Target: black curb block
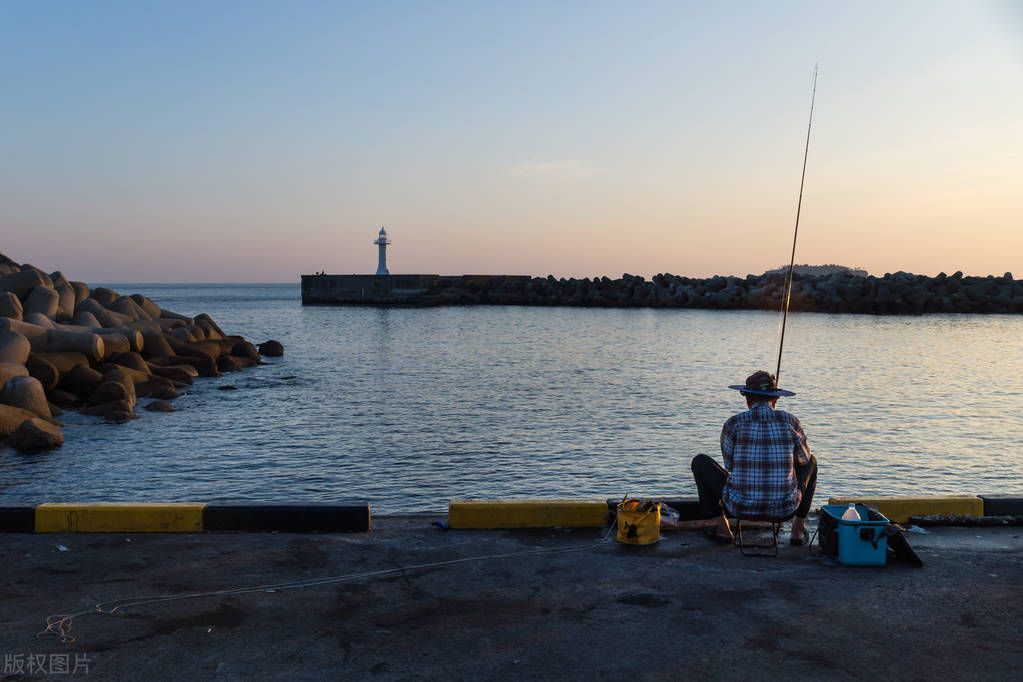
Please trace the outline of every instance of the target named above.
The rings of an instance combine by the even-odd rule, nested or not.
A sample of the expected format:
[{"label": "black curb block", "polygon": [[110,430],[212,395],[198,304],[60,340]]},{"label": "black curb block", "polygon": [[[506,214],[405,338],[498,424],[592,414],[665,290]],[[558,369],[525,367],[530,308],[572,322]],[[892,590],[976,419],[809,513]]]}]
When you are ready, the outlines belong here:
[{"label": "black curb block", "polygon": [[0,532],[17,533],[33,533],[35,530],[35,505],[25,505],[23,506],[0,506]]},{"label": "black curb block", "polygon": [[[657,500],[675,509],[679,514],[679,521],[688,521],[699,520],[704,518],[700,510],[699,498],[695,497],[671,497],[643,496],[643,499],[649,498]],[[622,500],[619,498],[609,498],[606,500],[609,510],[615,511],[618,505]]]},{"label": "black curb block", "polygon": [[341,504],[311,503],[281,505],[267,504],[207,504],[204,510],[203,523],[204,531],[352,532],[362,532],[371,530],[370,503],[363,501],[347,501]]},{"label": "black curb block", "polygon": [[984,504],[984,516],[1023,516],[1023,496],[997,495],[979,495]]}]

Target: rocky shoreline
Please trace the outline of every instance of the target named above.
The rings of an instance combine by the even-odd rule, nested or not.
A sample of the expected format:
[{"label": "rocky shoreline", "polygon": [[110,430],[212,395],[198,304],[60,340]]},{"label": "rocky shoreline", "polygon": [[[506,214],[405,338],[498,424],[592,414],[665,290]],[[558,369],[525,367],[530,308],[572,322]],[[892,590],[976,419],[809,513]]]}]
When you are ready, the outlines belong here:
[{"label": "rocky shoreline", "polygon": [[[746,277],[720,276],[705,279],[659,274],[648,281],[644,277],[626,274],[621,278],[575,279],[467,276],[438,292],[438,302],[444,304],[548,305],[554,306],[683,308],[763,310],[777,310],[782,306],[786,277],[780,274],[750,275]],[[976,313],[1023,314],[1023,280],[1015,280],[1012,275],[978,277],[942,273],[935,277],[899,272],[878,277],[857,275],[850,272],[838,272],[822,276],[795,274],[793,278],[790,311],[891,315],[919,315],[933,313]]]},{"label": "rocky shoreline", "polygon": [[26,453],[61,446],[64,440],[59,417],[67,409],[115,422],[136,418],[139,399],[150,398],[144,407],[151,411],[174,411],[170,402],[197,377],[213,377],[263,364],[261,357],[283,355],[283,346],[274,340],[255,346],[240,336],[227,334],[206,314],[191,317],[165,310],[141,294],[125,296],[104,287],[90,288],[85,283],[69,280],[60,272],[47,273],[29,264],[19,264],[0,253],[0,442]]}]

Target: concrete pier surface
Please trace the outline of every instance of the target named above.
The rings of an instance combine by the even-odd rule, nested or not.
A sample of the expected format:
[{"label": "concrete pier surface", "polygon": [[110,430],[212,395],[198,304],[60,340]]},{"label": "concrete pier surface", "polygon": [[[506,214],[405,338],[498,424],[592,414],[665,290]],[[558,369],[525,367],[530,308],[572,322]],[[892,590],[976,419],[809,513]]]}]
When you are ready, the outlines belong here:
[{"label": "concrete pier surface", "polygon": [[[714,544],[696,531],[666,531],[660,543],[642,548],[601,541],[598,530],[443,531],[429,524],[440,516],[375,517],[372,532],[348,534],[224,533],[178,534],[6,534],[1,537],[0,679],[263,679],[444,680],[911,679],[1019,679],[1023,674],[1023,527],[939,528],[907,536],[926,566],[847,567],[784,543],[777,558],[745,558],[733,547]],[[376,572],[392,572],[300,588],[202,597],[126,607],[111,615],[81,615],[71,625],[72,644],[37,636],[49,615],[79,612],[115,599],[218,591]],[[502,557],[415,567],[484,556]]]}]

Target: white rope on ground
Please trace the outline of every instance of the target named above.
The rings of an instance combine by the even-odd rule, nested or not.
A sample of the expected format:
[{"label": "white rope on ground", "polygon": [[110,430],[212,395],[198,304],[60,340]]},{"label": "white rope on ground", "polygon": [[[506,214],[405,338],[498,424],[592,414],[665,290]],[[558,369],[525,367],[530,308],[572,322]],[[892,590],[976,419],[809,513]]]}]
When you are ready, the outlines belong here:
[{"label": "white rope on ground", "polygon": [[592,543],[564,548],[551,548],[501,554],[467,557],[339,576],[331,576],[312,580],[296,581],[188,594],[166,595],[115,599],[97,603],[93,609],[71,614],[49,615],[46,620],[46,628],[35,635],[37,639],[55,637],[62,643],[68,644],[76,641],[71,632],[74,619],[88,615],[110,615],[125,607],[134,607],[167,602],[209,597],[237,595],[272,590],[297,589],[337,583],[364,578],[377,577],[389,574],[477,561],[574,552],[588,551],[607,545],[612,532],[617,529],[613,524],[602,538]]}]

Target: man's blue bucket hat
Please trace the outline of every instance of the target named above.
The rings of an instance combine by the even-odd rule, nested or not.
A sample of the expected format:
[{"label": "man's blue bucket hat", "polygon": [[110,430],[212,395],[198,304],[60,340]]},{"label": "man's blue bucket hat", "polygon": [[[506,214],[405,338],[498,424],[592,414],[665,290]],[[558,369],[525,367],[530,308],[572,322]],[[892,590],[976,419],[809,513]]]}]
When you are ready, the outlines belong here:
[{"label": "man's blue bucket hat", "polygon": [[778,388],[775,376],[765,371],[761,370],[747,377],[745,385],[729,385],[730,389],[737,390],[743,395],[748,395],[772,397],[784,397],[795,396],[794,392]]}]

